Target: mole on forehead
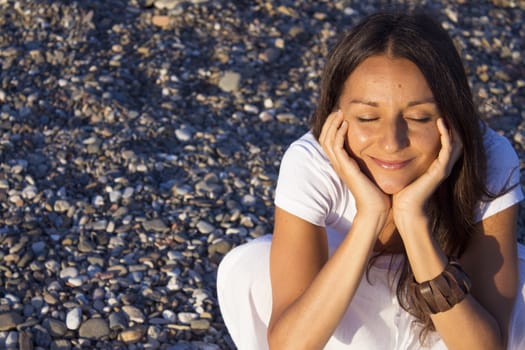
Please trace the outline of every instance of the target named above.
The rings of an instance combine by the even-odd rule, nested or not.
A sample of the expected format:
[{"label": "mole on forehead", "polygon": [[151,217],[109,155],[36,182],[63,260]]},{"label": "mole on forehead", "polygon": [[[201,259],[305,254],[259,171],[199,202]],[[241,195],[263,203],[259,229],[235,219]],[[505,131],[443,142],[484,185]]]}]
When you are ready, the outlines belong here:
[{"label": "mole on forehead", "polygon": [[397,86],[398,88],[402,88],[402,84],[398,84]]}]

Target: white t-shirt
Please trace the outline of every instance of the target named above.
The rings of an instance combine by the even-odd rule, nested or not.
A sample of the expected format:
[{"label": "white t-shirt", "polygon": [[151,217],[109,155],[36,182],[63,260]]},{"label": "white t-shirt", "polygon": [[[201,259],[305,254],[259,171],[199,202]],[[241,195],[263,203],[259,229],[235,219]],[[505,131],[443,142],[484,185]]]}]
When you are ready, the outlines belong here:
[{"label": "white t-shirt", "polygon": [[[311,223],[318,226],[326,227],[331,252],[338,245],[350,228],[356,212],[355,201],[351,193],[332,167],[322,148],[310,131],[291,144],[285,153],[282,160],[275,195],[275,205],[286,211]],[[488,202],[481,202],[475,212],[475,220],[480,221],[522,200],[523,194],[520,185],[519,159],[508,140],[491,129],[487,128],[483,139],[487,156],[487,188],[494,193],[498,193],[508,186],[517,185],[510,191]]]},{"label": "white t-shirt", "polygon": [[[309,131],[293,143],[285,153],[282,162],[275,195],[275,204],[286,211],[316,225],[326,227],[330,254],[335,250],[350,228],[356,212],[354,197],[335,172],[320,145]],[[369,272],[369,280],[364,276],[343,318],[324,349],[328,350],[351,349],[422,349],[443,350],[447,348],[437,332],[428,335],[426,346],[422,347],[419,342],[419,329],[412,316],[400,307],[395,293],[391,287],[397,285],[397,280],[392,281],[389,272],[390,256],[380,256]],[[480,203],[475,214],[475,220],[480,221],[518,202],[523,199],[519,176],[519,160],[508,140],[488,127],[483,139],[487,154],[487,188],[494,193],[500,193],[503,188],[517,184],[513,189],[487,203]],[[394,256],[393,264],[399,263],[401,256]],[[511,334],[511,343],[516,338],[520,334]]]}]

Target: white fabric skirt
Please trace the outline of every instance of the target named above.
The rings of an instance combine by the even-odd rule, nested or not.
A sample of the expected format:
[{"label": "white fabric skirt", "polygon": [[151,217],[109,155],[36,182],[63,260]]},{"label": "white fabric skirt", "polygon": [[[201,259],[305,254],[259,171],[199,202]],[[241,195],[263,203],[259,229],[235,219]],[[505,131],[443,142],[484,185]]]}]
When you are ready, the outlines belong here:
[{"label": "white fabric skirt", "polygon": [[[378,261],[370,270],[369,279],[363,278],[351,304],[324,350],[377,349],[425,349],[438,350],[447,348],[436,332],[428,337],[426,347],[421,346],[418,339],[419,331],[412,322],[414,318],[399,306],[396,295],[391,291],[388,270],[389,257],[380,257]],[[268,350],[266,334],[271,312],[272,301],[269,271],[269,257],[271,242],[271,235],[267,235],[235,248],[226,255],[219,266],[217,280],[218,301],[225,324],[238,350]],[[518,244],[520,273],[519,290],[511,323],[508,350],[525,350],[525,246]]]}]

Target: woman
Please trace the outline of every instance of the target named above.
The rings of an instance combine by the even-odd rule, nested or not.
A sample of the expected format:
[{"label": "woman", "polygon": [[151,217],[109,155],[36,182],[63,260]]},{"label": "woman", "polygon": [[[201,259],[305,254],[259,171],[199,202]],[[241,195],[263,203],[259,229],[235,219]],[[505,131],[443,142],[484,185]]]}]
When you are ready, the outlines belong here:
[{"label": "woman", "polygon": [[237,347],[242,350],[268,349],[517,349],[523,346],[524,316],[515,310],[523,310],[525,251],[518,252],[515,234],[519,202],[523,197],[519,181],[519,161],[508,141],[484,125],[477,115],[461,60],[448,34],[427,15],[381,13],[369,16],[339,41],[329,55],[321,86],[320,100],[311,122],[312,129],[289,147],[282,160],[275,198],[274,236],[261,238],[231,251],[220,264],[217,283],[219,301],[224,320]]}]

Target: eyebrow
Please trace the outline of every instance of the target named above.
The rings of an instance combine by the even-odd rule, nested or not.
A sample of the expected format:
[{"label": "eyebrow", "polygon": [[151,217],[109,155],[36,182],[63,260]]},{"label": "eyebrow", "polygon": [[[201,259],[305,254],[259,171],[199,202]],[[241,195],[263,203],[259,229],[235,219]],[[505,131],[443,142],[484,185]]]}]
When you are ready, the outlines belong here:
[{"label": "eyebrow", "polygon": [[[412,101],[407,104],[407,107],[410,107],[423,104],[436,104],[435,100],[433,97],[430,97],[419,100]],[[379,107],[379,103],[377,102],[366,100],[354,99],[349,102],[352,104],[362,104],[374,107]]]},{"label": "eyebrow", "polygon": [[421,100],[412,101],[407,104],[408,107],[414,106],[422,104],[436,104],[436,102],[434,98],[433,97],[429,97]]}]

